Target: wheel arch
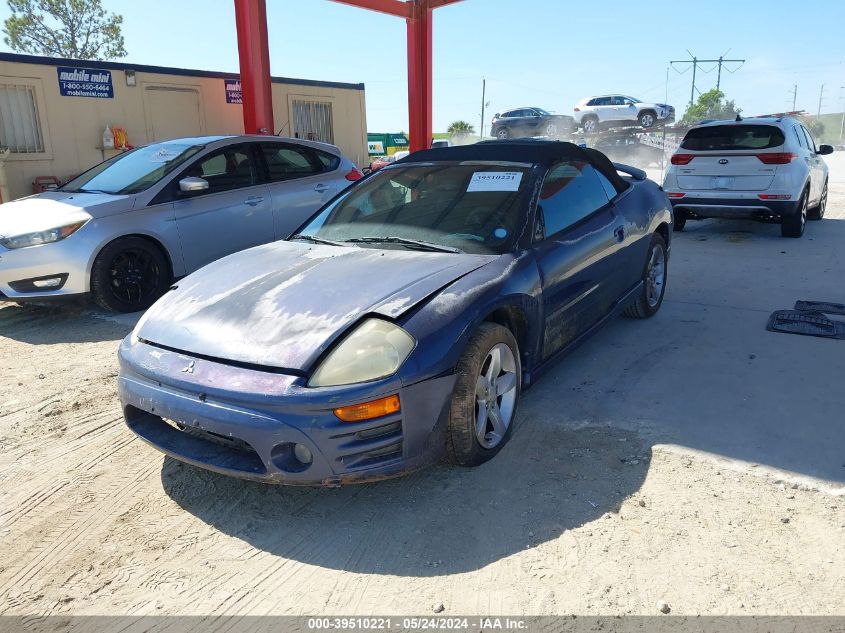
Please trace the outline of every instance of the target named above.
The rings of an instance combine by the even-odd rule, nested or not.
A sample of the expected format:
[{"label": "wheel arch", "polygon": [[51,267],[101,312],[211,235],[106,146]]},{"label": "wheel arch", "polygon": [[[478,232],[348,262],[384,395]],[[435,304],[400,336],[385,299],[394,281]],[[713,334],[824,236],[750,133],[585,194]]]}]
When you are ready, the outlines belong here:
[{"label": "wheel arch", "polygon": [[117,236],[103,242],[91,257],[87,272],[89,287],[90,285],[90,279],[93,272],[93,264],[106,247],[121,240],[129,238],[139,238],[148,242],[157,248],[164,257],[167,264],[170,277],[172,279],[174,272],[174,263],[171,254],[162,241],[154,236],[148,234],[134,232],[136,233],[129,233]]},{"label": "wheel arch", "polygon": [[528,323],[527,318],[523,311],[518,307],[510,304],[504,304],[496,307],[487,313],[487,315],[479,322],[484,323],[494,323],[502,326],[508,329],[513,335],[516,340],[519,350],[523,367],[525,366],[528,350]]}]

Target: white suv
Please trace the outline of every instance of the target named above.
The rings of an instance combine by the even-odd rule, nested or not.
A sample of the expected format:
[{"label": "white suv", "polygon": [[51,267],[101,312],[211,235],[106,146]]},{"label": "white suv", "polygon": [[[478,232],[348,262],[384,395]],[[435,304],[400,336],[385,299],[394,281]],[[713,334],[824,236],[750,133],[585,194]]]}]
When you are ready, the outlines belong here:
[{"label": "white suv", "polygon": [[783,237],[802,237],[807,219],[822,219],[827,201],[828,168],[821,156],[833,153],[833,147],[829,145],[816,146],[812,136],[800,121],[791,117],[761,117],[732,121],[716,121],[699,124],[688,131],[678,150],[673,156],[664,183],[664,188],[674,208],[676,230],[682,230],[687,219],[724,218],[752,219],[779,222]]},{"label": "white suv", "polygon": [[675,118],[675,108],[665,104],[646,103],[631,97],[619,94],[595,96],[582,99],[574,108],[574,117],[576,125],[583,128],[584,132],[590,134],[598,132],[600,128],[615,127],[627,125],[639,125],[644,128],[671,123]]}]

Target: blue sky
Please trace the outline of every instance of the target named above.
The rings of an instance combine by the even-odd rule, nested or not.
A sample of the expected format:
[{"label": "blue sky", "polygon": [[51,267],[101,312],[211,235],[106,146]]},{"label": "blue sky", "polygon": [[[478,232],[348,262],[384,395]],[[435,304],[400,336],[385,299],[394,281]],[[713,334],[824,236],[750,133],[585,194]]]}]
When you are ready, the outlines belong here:
[{"label": "blue sky", "polygon": [[[601,2],[561,0],[469,0],[435,11],[434,34],[434,130],[443,132],[451,121],[461,118],[479,126],[482,76],[487,78],[487,98],[491,103],[485,125],[495,112],[524,104],[568,114],[578,99],[596,93],[623,92],[644,100],[666,101],[668,61],[687,58],[687,48],[701,58],[746,58],[746,63],[734,73],[723,72],[722,88],[748,115],[791,109],[793,84],[798,84],[797,108],[817,112],[821,84],[826,84],[822,112],[842,111],[845,100],[844,0],[811,0],[800,4],[790,0],[677,1],[660,10],[660,3],[608,0]],[[272,71],[274,75],[365,83],[369,131],[407,130],[405,21],[323,0],[267,0]],[[130,62],[238,72],[238,60],[232,0],[102,0],[106,9],[124,14],[126,46]],[[668,101],[682,112],[689,100],[691,75],[669,70]],[[716,73],[711,64],[698,74],[697,87],[703,91],[715,86]],[[5,2],[0,7],[0,19],[8,16]]]}]

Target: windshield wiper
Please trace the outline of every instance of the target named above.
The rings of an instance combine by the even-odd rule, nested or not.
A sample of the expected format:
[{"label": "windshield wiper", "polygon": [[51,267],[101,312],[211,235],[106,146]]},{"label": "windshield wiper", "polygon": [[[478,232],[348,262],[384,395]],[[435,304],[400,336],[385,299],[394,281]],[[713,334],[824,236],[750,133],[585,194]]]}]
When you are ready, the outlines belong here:
[{"label": "windshield wiper", "polygon": [[391,236],[386,237],[361,237],[345,240],[346,242],[361,243],[394,243],[435,252],[464,253],[460,248],[441,245],[430,242],[399,237]]},{"label": "windshield wiper", "polygon": [[103,194],[114,195],[113,192],[103,191],[105,190],[87,189],[82,188],[76,189],[65,189],[63,188],[58,191],[73,193],[98,193]]},{"label": "windshield wiper", "polygon": [[315,243],[334,246],[347,246],[342,242],[334,241],[310,235],[296,234],[287,239],[289,240],[294,240],[296,239],[309,241]]}]

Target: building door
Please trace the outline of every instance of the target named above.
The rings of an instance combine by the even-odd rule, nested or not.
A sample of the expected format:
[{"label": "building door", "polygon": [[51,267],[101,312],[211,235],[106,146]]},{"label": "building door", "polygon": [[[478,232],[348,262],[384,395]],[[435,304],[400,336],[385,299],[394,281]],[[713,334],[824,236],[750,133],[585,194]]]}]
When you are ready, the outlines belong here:
[{"label": "building door", "polygon": [[193,88],[181,88],[157,86],[148,86],[145,90],[145,97],[148,122],[148,128],[151,142],[166,140],[181,137],[199,136],[204,133],[201,114],[199,92]]}]

